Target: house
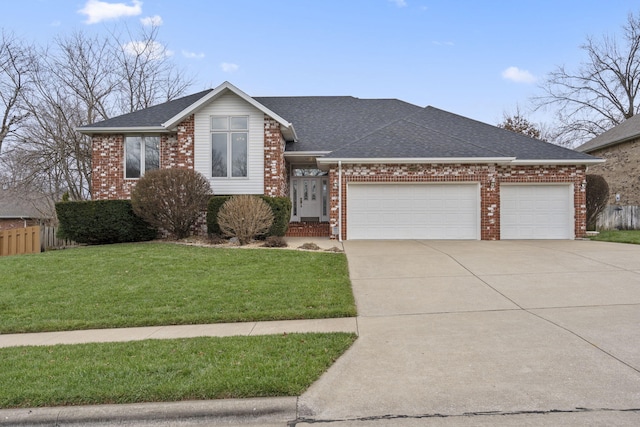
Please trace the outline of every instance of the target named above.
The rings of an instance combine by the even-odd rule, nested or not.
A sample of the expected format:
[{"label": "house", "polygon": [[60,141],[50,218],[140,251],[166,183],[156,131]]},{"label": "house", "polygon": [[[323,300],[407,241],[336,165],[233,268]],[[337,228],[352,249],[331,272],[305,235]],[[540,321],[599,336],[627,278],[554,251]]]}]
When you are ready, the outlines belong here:
[{"label": "house", "polygon": [[252,97],[226,81],[216,88],[77,129],[81,133],[91,135],[93,143],[92,195],[94,199],[125,199],[144,171],[157,168],[190,168],[206,175],[215,194],[260,194],[290,197],[294,205],[288,235],[307,236],[329,236],[345,239],[571,239],[585,235],[585,176],[588,165],[599,164],[602,160],[431,107],[424,108],[394,99],[361,99],[348,96],[303,97]]},{"label": "house", "polygon": [[53,209],[47,198],[43,195],[30,194],[11,188],[0,188],[0,231],[3,230],[40,225],[49,221],[54,217]]},{"label": "house", "polygon": [[606,159],[606,163],[595,165],[588,172],[603,176],[607,182],[610,190],[609,205],[600,217],[598,223],[599,228],[640,228],[640,116],[636,115],[585,143],[575,150]]}]

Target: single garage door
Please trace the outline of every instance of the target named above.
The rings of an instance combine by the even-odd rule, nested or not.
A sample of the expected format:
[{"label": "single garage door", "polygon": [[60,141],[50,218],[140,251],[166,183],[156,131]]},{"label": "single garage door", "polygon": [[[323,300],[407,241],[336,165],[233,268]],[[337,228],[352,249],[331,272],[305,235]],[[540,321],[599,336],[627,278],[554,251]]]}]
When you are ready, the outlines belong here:
[{"label": "single garage door", "polygon": [[574,220],[573,185],[502,185],[500,190],[500,203],[501,239],[574,239]]},{"label": "single garage door", "polygon": [[353,183],[348,185],[347,194],[347,239],[479,239],[479,184],[367,184]]}]

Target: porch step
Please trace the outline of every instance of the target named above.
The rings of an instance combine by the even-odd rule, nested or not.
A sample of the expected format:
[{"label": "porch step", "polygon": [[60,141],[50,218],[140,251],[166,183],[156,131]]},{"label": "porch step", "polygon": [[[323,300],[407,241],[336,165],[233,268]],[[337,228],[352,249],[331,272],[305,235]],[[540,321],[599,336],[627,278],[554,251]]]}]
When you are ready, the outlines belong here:
[{"label": "porch step", "polygon": [[286,235],[288,237],[330,237],[330,227],[328,222],[290,222],[288,228]]}]

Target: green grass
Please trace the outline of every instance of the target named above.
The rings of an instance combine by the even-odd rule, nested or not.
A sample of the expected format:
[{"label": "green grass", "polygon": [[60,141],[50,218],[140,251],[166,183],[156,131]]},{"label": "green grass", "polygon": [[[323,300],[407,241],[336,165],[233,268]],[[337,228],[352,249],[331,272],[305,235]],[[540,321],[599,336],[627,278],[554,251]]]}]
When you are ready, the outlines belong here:
[{"label": "green grass", "polygon": [[244,337],[202,338],[167,340],[151,340],[121,343],[20,347],[0,349],[2,364],[2,386],[0,390],[0,408],[117,403],[150,402],[299,395],[329,367],[355,340],[355,335],[342,333],[328,334],[296,334]]},{"label": "green grass", "polygon": [[0,258],[0,333],[11,333],[182,324],[189,324],[354,316],[356,312],[344,254],[258,249],[229,249],[197,247],[163,243],[140,243],[85,247],[37,254]]},{"label": "green grass", "polygon": [[612,242],[621,243],[640,244],[640,230],[614,230],[612,231],[602,231],[597,235],[591,237],[591,240]]}]

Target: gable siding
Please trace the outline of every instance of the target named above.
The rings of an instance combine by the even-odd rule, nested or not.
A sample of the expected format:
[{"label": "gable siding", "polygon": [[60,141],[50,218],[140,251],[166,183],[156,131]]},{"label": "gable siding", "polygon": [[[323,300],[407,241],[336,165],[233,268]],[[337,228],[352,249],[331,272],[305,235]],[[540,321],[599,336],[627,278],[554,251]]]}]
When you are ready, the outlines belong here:
[{"label": "gable siding", "polygon": [[[239,194],[263,194],[264,190],[264,115],[261,111],[250,105],[234,94],[229,93],[221,96],[195,114],[195,132],[194,163],[195,169],[209,179],[213,191],[216,195]],[[249,116],[248,178],[211,178],[211,140],[210,119],[211,115],[238,116]]]}]

